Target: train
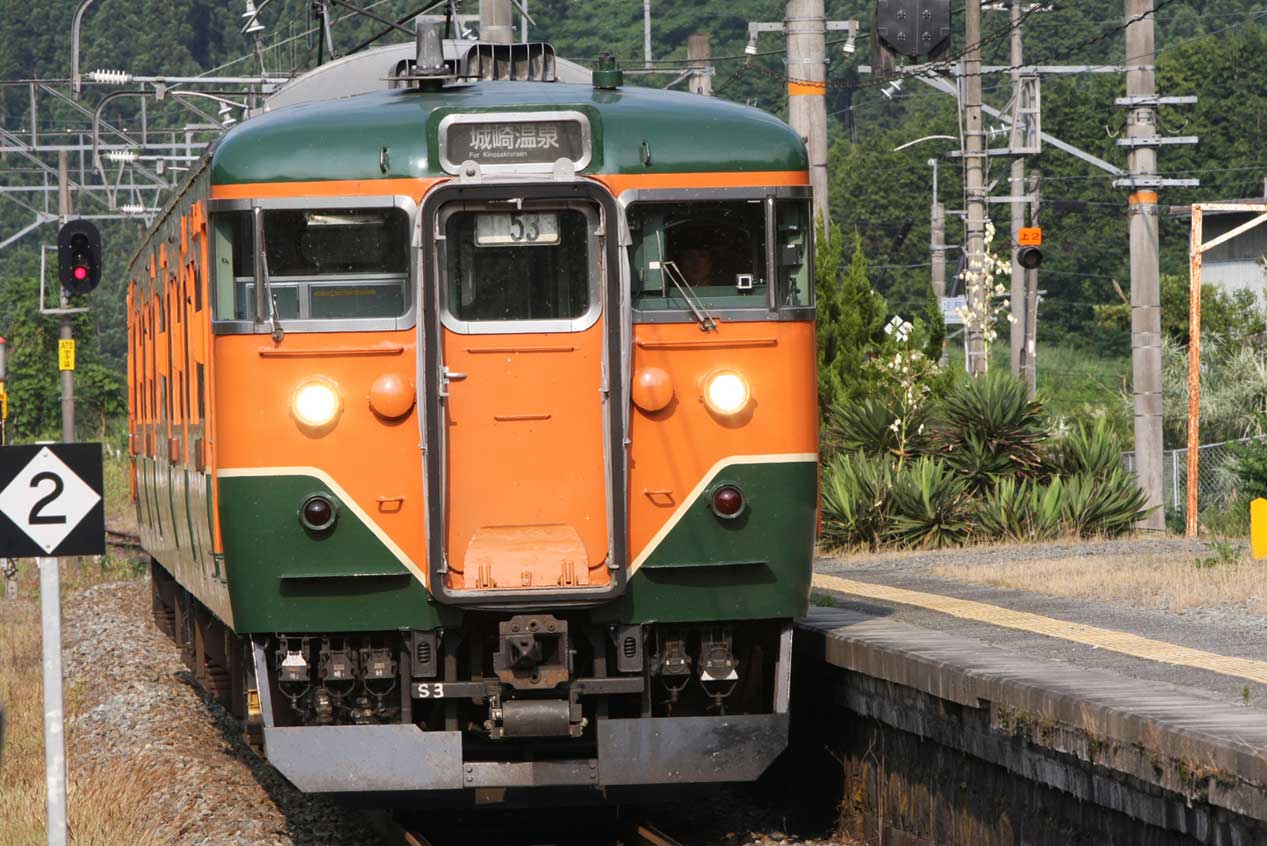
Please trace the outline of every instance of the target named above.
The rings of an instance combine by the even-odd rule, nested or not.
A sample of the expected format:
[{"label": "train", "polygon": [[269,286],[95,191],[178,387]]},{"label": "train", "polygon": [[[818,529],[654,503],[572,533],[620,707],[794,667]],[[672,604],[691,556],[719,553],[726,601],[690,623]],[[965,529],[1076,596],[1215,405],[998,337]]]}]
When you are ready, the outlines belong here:
[{"label": "train", "polygon": [[583,75],[543,43],[497,45],[447,40],[421,30],[416,44],[373,50],[325,65],[285,89],[211,145],[144,236],[128,266],[129,426],[133,503],[151,570],[154,622],[177,642],[198,683],[242,720],[249,743],[301,791],[351,796],[408,795],[463,805],[567,790],[608,798],[656,785],[754,781],[788,745],[792,621],[807,610],[819,505],[812,204],[804,140],[774,115],[701,95],[631,86],[608,58]]}]

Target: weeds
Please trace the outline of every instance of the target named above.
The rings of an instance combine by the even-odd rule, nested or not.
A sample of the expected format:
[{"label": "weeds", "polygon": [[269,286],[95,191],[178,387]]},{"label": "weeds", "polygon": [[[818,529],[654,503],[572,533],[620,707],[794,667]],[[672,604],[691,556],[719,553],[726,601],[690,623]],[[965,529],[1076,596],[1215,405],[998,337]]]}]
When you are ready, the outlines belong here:
[{"label": "weeds", "polygon": [[839,599],[832,594],[820,591],[811,591],[810,604],[815,607],[835,608],[840,607]]},{"label": "weeds", "polygon": [[1242,550],[1231,542],[1224,540],[1210,542],[1208,549],[1214,553],[1213,556],[1193,559],[1193,566],[1197,569],[1211,569],[1215,567],[1234,564],[1239,562],[1242,556]]}]

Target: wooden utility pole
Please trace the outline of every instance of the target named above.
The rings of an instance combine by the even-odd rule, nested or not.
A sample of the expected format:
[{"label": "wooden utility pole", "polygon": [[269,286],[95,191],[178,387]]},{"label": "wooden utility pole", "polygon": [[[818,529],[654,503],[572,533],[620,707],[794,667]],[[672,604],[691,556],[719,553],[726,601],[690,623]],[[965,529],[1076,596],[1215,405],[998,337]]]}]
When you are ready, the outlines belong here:
[{"label": "wooden utility pole", "polygon": [[487,43],[510,44],[513,40],[513,22],[512,5],[510,0],[480,0],[479,5],[480,35],[480,41]]},{"label": "wooden utility pole", "polygon": [[981,50],[981,0],[965,0],[965,41],[963,95],[965,113],[964,128],[964,148],[966,201],[966,243],[967,273],[975,275],[976,281],[966,286],[970,318],[965,329],[967,336],[967,368],[969,373],[976,375],[985,373],[987,369],[983,328],[984,319],[988,311],[990,294],[985,257],[986,201],[985,174],[986,161],[985,138],[982,123]]},{"label": "wooden utility pole", "polygon": [[[64,443],[73,443],[75,439],[74,372],[67,368],[60,371],[61,389],[62,433]],[[66,225],[72,214],[69,186],[69,172],[68,152],[63,150],[58,152],[59,207],[60,225]],[[72,315],[64,312],[60,317],[60,327],[59,338],[64,341],[69,340],[73,342]],[[65,292],[59,285],[61,309],[66,309],[70,306]]]},{"label": "wooden utility pole", "polygon": [[687,47],[688,67],[694,71],[688,81],[688,88],[691,93],[712,96],[712,79],[708,72],[711,56],[710,37],[708,33],[696,33],[689,36]]},{"label": "wooden utility pole", "polygon": [[[1136,182],[1130,195],[1129,234],[1131,278],[1132,374],[1134,401],[1134,441],[1137,477],[1151,512],[1140,524],[1140,528],[1164,530],[1163,473],[1161,317],[1158,242],[1158,196],[1155,190],[1143,188]],[[1139,98],[1128,111],[1126,138],[1132,142],[1128,155],[1128,168],[1132,178],[1156,177],[1156,147],[1144,140],[1156,137],[1155,46],[1153,0],[1125,0],[1126,88],[1127,98]]]},{"label": "wooden utility pole", "polygon": [[790,125],[807,141],[811,186],[813,190],[815,215],[827,219],[829,214],[827,166],[826,63],[826,22],[824,0],[788,0],[784,24],[787,40],[787,69]]},{"label": "wooden utility pole", "polygon": [[[1027,273],[1016,258],[1019,248],[1020,231],[1025,225],[1026,204],[1023,194],[1025,183],[1025,163],[1022,155],[1012,155],[1009,194],[1014,198],[1011,203],[1011,278],[1010,313],[1013,319],[1010,334],[1010,370],[1015,375],[1020,376],[1024,368],[1025,340],[1027,336],[1026,281]],[[1021,28],[1022,12],[1022,0],[1012,0],[1010,8],[1011,45],[1010,56],[1013,103],[1019,106],[1022,95],[1022,80],[1023,48]]]}]

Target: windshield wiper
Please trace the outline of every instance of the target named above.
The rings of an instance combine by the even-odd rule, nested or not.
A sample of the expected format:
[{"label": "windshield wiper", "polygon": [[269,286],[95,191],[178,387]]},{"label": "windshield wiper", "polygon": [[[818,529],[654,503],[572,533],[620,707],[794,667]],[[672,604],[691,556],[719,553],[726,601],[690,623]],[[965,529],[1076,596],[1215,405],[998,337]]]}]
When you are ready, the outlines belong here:
[{"label": "windshield wiper", "polygon": [[714,319],[705,308],[701,299],[695,293],[689,282],[681,272],[673,261],[662,261],[661,266],[663,275],[667,276],[677,289],[700,324],[701,331],[716,331],[716,323]]},{"label": "windshield wiper", "polygon": [[284,337],[284,331],[281,325],[275,294],[271,290],[270,278],[268,268],[264,226],[263,209],[257,206],[253,209],[256,247],[255,269],[256,319],[259,323],[265,320],[265,307],[268,306],[268,317],[272,330],[272,337],[275,342],[280,343]]}]

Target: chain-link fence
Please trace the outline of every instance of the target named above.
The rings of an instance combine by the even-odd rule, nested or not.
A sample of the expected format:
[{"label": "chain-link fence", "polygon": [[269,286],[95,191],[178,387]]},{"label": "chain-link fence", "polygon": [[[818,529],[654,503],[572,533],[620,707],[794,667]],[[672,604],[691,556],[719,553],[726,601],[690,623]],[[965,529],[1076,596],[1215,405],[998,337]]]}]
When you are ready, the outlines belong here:
[{"label": "chain-link fence", "polygon": [[[1237,457],[1230,445],[1257,442],[1267,442],[1267,435],[1203,445],[1199,446],[1198,471],[1198,499],[1199,509],[1225,505],[1236,498],[1239,480],[1232,468]],[[1163,505],[1167,511],[1182,516],[1186,514],[1188,471],[1188,448],[1163,450]],[[1123,452],[1124,464],[1129,471],[1135,471],[1135,452]]]}]

